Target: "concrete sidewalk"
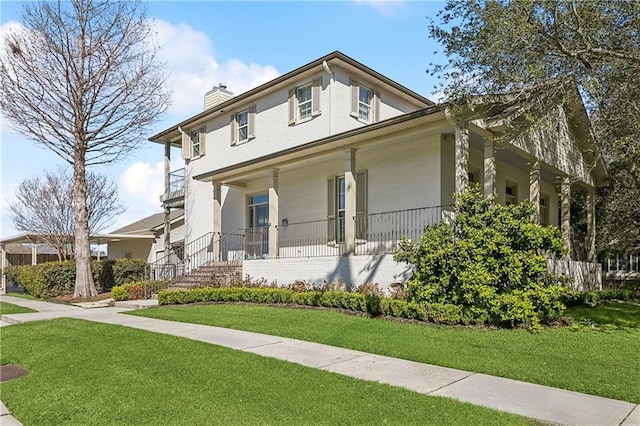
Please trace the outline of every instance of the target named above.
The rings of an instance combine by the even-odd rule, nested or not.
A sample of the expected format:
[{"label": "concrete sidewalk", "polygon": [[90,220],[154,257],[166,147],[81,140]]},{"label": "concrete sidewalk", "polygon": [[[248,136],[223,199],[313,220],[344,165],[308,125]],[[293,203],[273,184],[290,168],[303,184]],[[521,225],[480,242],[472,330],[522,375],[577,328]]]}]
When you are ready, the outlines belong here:
[{"label": "concrete sidewalk", "polygon": [[86,309],[1,295],[0,300],[10,303],[35,309],[39,313],[3,315],[1,321],[12,324],[57,318],[74,318],[103,323],[119,325],[192,339],[300,364],[357,378],[400,386],[424,394],[448,397],[463,401],[554,423],[573,425],[595,425],[640,426],[640,407],[635,404],[492,376],[425,364],[292,339],[249,332],[202,325],[183,323],[119,314],[129,309],[121,307]]}]

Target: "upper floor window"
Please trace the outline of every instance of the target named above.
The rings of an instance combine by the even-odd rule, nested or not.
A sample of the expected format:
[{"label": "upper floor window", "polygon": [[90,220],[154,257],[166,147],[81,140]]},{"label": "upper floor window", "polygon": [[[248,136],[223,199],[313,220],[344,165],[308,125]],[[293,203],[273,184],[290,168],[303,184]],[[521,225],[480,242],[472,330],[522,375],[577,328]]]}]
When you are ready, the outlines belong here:
[{"label": "upper floor window", "polygon": [[310,83],[306,85],[296,89],[296,96],[298,107],[298,117],[301,121],[312,116],[312,87]]},{"label": "upper floor window", "polygon": [[185,159],[194,159],[204,155],[205,151],[206,127],[201,128],[190,132],[182,131],[182,157]]},{"label": "upper floor window", "polygon": [[372,90],[364,86],[359,87],[358,112],[359,118],[364,121],[371,121],[372,106],[373,98],[373,94]]},{"label": "upper floor window", "polygon": [[322,79],[319,78],[299,86],[294,89],[289,90],[288,103],[289,125],[293,125],[299,122],[307,120],[321,114],[320,105],[322,85]]},{"label": "upper floor window", "polygon": [[246,142],[256,137],[255,136],[256,106],[254,105],[240,112],[231,115],[230,123],[231,135],[231,145],[235,145],[239,143]]},{"label": "upper floor window", "polygon": [[361,84],[357,81],[351,80],[350,84],[351,88],[351,111],[350,115],[366,123],[371,123],[379,121],[380,107],[380,94],[371,88]]},{"label": "upper floor window", "polygon": [[248,109],[237,114],[238,134],[238,142],[242,142],[248,140]]},{"label": "upper floor window", "polygon": [[192,158],[195,158],[200,156],[200,131],[193,131],[195,132],[191,132],[191,141],[192,155],[191,153]]}]

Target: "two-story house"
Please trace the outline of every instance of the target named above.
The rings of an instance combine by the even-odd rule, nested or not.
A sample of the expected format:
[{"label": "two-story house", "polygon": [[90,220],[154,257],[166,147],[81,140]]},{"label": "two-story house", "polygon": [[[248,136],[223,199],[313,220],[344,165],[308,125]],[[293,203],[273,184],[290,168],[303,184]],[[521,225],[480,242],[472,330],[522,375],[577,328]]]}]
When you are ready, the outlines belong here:
[{"label": "two-story house", "polygon": [[[352,285],[374,282],[384,285],[407,278],[407,266],[393,262],[391,253],[401,235],[416,240],[426,226],[441,220],[452,206],[454,193],[465,189],[470,181],[479,183],[487,196],[495,194],[500,203],[517,203],[526,199],[539,206],[538,221],[562,227],[569,245],[569,199],[571,190],[586,190],[589,208],[589,260],[595,260],[594,189],[606,181],[606,171],[599,155],[584,108],[578,97],[573,104],[551,106],[533,130],[508,140],[498,137],[510,123],[509,107],[493,105],[484,116],[462,121],[453,117],[446,105],[438,105],[341,53],[333,52],[236,97],[222,85],[205,94],[204,111],[149,138],[165,147],[166,190],[162,198],[167,219],[173,208],[184,208],[184,249],[180,258],[189,263],[187,271],[212,261],[241,261],[244,274],[285,285],[296,280],[315,282],[343,280]],[[168,169],[171,147],[180,147],[185,164],[178,187],[173,181],[176,175]],[[158,260],[158,264],[168,263],[170,256]],[[173,249],[167,244],[165,254]]]}]

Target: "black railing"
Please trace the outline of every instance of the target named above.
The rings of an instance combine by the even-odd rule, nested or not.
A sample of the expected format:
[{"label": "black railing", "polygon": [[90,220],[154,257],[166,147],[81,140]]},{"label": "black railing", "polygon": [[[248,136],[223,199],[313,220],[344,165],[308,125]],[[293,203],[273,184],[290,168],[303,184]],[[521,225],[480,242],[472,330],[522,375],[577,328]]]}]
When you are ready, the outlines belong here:
[{"label": "black railing", "polygon": [[172,251],[149,265],[148,277],[154,280],[171,279],[185,274],[186,259],[188,258],[189,254],[199,252],[211,246],[214,239],[214,234],[210,232],[185,245],[172,249]]},{"label": "black railing", "polygon": [[343,254],[344,248],[344,218],[330,219],[295,223],[279,225],[277,228],[278,238],[278,257],[283,258],[316,257],[331,256],[335,256]]}]

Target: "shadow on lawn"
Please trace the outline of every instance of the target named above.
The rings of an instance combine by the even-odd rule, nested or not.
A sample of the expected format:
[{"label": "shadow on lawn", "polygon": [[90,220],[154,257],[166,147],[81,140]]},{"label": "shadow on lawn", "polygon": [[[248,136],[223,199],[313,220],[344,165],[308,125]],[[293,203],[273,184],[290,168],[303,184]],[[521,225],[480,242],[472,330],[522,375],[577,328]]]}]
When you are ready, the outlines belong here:
[{"label": "shadow on lawn", "polygon": [[596,305],[592,307],[588,306],[581,306],[568,309],[566,315],[580,322],[588,322],[600,325],[612,325],[620,327],[640,328],[640,303],[628,302],[613,302]]}]

